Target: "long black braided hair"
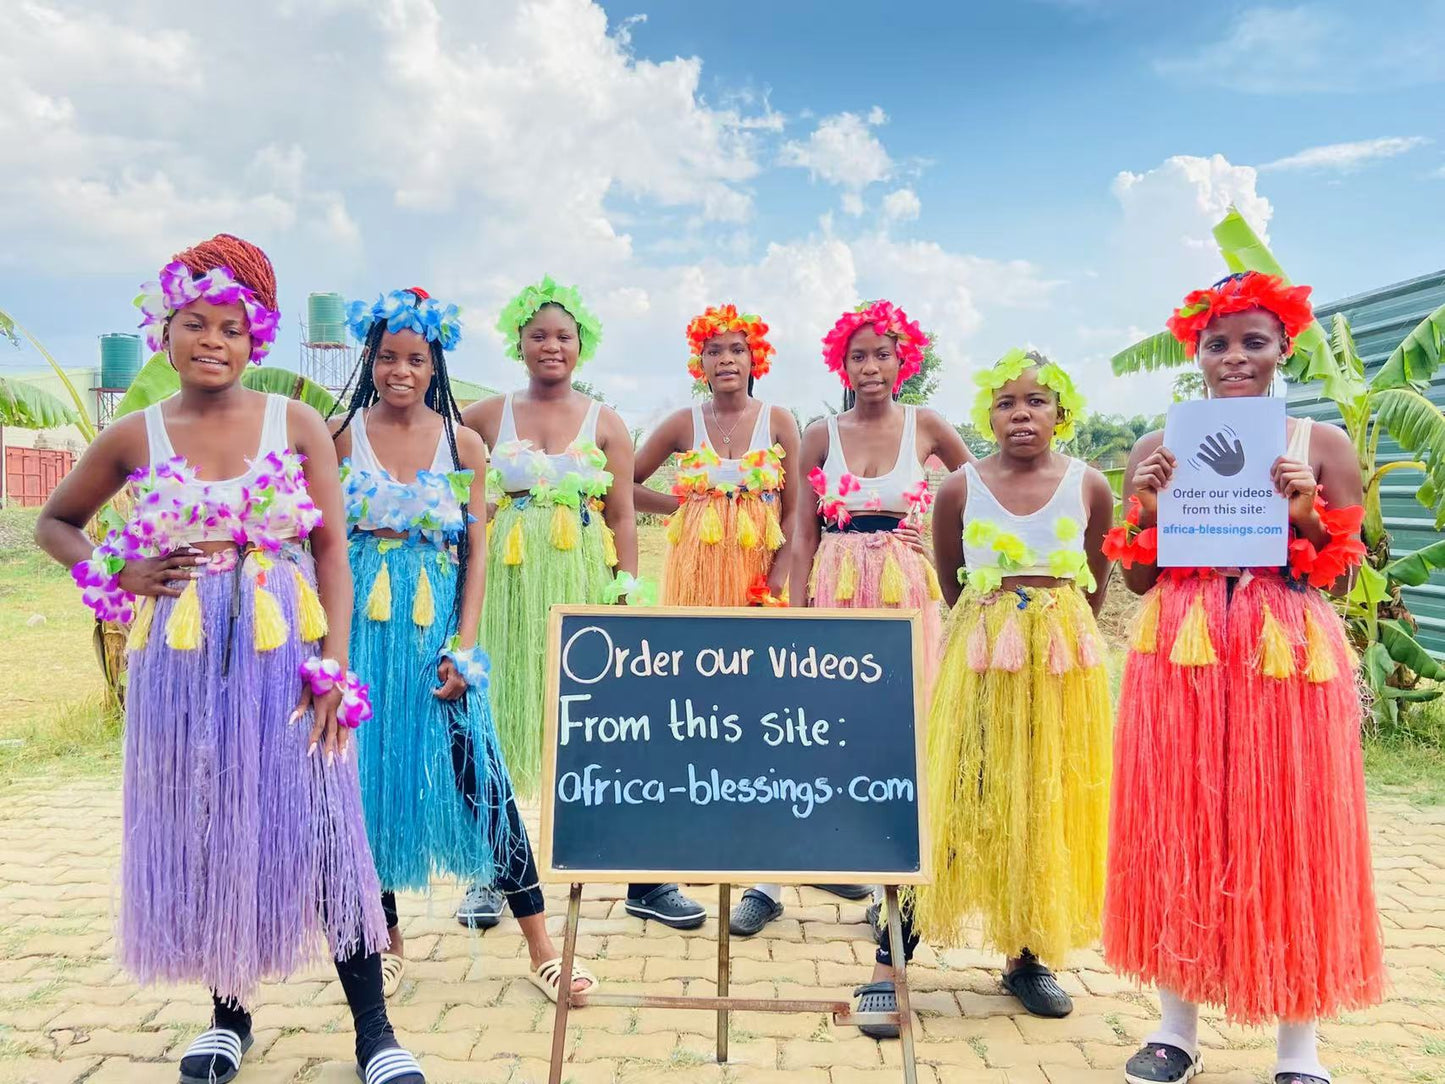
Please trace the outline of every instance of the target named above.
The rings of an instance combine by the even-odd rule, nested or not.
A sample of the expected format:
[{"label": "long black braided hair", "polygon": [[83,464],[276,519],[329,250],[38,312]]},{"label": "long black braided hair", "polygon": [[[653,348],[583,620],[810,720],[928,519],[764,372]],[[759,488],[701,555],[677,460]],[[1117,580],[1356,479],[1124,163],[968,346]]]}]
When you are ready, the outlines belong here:
[{"label": "long black braided hair", "polygon": [[[331,412],[333,416],[345,401],[346,412],[332,439],[345,431],[357,413],[375,404],[380,397],[374,383],[373,368],[387,327],[385,321],[377,320],[368,333],[357,365]],[[424,395],[424,404],[441,416],[454,470],[462,469],[454,427],[461,422],[461,412],[453,394],[443,348],[438,341],[429,341],[433,375]],[[456,633],[460,633],[461,605],[465,587],[470,550],[468,501],[462,501],[460,505],[463,527],[456,544],[458,571],[456,589],[448,622]]]}]

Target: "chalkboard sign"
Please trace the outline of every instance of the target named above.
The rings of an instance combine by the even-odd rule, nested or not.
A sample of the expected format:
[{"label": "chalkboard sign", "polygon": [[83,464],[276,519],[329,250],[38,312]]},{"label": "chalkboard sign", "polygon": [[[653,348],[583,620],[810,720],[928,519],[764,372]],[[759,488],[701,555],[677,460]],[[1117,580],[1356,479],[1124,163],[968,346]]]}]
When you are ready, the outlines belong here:
[{"label": "chalkboard sign", "polygon": [[924,855],[919,617],[907,611],[677,608],[555,607],[550,614],[541,854],[544,878],[555,881],[680,879],[704,883],[757,881],[918,884],[929,879]]}]

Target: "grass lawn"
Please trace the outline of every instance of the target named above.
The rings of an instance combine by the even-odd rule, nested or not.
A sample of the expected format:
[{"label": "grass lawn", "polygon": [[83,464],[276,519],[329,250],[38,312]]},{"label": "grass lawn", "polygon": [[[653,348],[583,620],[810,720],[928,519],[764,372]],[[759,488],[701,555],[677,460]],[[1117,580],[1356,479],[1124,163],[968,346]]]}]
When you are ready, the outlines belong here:
[{"label": "grass lawn", "polygon": [[[21,776],[50,771],[112,772],[119,765],[119,722],[103,710],[103,683],[92,644],[93,623],[67,573],[37,549],[31,540],[36,514],[33,509],[0,509],[0,689],[0,784]],[[1409,792],[1412,802],[1445,803],[1445,704],[1444,700],[1420,706],[1399,735],[1365,741],[1366,771],[1372,793]],[[1110,660],[1116,691],[1125,634],[1134,599],[1115,581],[1100,624],[1112,647]],[[640,575],[660,581],[665,542],[662,526],[650,523],[638,529]]]}]

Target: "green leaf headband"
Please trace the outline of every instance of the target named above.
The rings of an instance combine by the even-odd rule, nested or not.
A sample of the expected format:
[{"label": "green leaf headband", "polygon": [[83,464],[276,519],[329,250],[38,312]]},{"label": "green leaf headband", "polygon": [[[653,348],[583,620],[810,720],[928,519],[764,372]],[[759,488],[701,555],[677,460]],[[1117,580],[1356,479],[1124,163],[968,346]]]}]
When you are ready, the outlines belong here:
[{"label": "green leaf headband", "polygon": [[583,304],[580,294],[575,287],[558,285],[549,274],[544,276],[540,283],[526,286],[503,308],[496,327],[508,341],[507,354],[518,361],[522,360],[519,337],[520,330],[547,304],[555,304],[564,309],[576,322],[579,335],[579,366],[594,355],[601,336],[601,322]]},{"label": "green leaf headband", "polygon": [[971,413],[971,421],[981,436],[990,440],[994,439],[991,423],[992,400],[995,392],[1030,368],[1037,369],[1039,383],[1056,393],[1061,419],[1055,426],[1053,434],[1055,442],[1066,443],[1074,437],[1076,421],[1081,417],[1085,403],[1083,396],[1077,391],[1070,377],[1062,368],[1038,355],[1015,347],[1009,351],[989,369],[975,374],[974,379],[979,388]]}]

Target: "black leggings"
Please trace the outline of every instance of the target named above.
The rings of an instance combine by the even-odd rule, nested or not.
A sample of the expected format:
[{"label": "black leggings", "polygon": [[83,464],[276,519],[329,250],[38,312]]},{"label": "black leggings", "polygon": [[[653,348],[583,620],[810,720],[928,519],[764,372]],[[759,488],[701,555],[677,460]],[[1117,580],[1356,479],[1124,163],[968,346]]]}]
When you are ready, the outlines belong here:
[{"label": "black leggings", "polygon": [[[455,784],[469,810],[480,820],[480,810],[505,808],[509,835],[515,842],[508,850],[505,867],[496,871],[495,886],[506,895],[509,907],[516,918],[526,918],[543,912],[545,904],[534,856],[526,830],[520,818],[510,786],[494,773],[488,775],[488,793],[483,794],[479,785],[476,756],[470,733],[456,722],[465,710],[465,693],[447,714],[450,729],[452,762]],[[398,921],[395,893],[388,891],[382,893],[382,905],[388,928],[396,928]]]},{"label": "black leggings", "polygon": [[[920,938],[915,925],[911,906],[904,906],[900,900],[901,916],[901,930],[903,939],[905,962],[911,961]],[[876,963],[892,966],[893,962],[890,948],[888,927],[885,923],[877,939],[878,946],[875,956]]]},{"label": "black leggings", "polygon": [[[355,1030],[355,1050],[358,1064],[364,1066],[380,1050],[398,1045],[387,1015],[379,954],[358,947],[353,956],[335,962],[337,974],[352,1014]],[[252,1024],[251,1014],[235,1002],[221,999],[213,992],[213,1026],[230,1030],[243,1037],[250,1032]]]}]

